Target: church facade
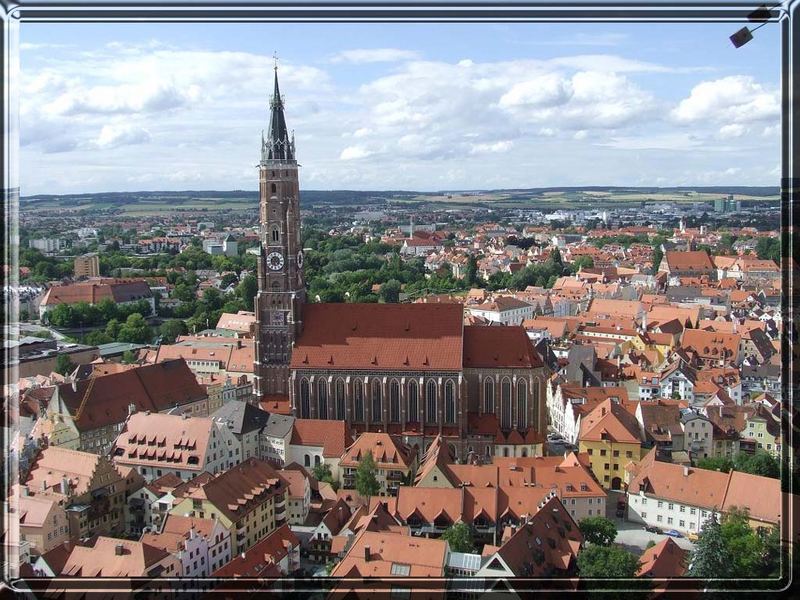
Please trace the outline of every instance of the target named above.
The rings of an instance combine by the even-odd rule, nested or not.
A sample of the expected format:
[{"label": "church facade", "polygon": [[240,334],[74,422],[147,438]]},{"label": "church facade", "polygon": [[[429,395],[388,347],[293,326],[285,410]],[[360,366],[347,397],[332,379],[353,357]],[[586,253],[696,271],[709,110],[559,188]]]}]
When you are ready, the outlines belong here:
[{"label": "church facade", "polygon": [[406,304],[306,303],[300,228],[298,175],[294,141],[287,131],[276,71],[268,135],[262,138],[260,173],[260,225],[261,249],[258,262],[258,294],[255,301],[257,324],[254,392],[260,398],[288,398],[292,415],[301,418],[345,420],[354,432],[381,431],[402,436],[406,442],[422,451],[440,434],[460,461],[502,455],[528,455],[540,451],[546,429],[545,402],[546,369],[522,327],[465,326],[462,304]]}]

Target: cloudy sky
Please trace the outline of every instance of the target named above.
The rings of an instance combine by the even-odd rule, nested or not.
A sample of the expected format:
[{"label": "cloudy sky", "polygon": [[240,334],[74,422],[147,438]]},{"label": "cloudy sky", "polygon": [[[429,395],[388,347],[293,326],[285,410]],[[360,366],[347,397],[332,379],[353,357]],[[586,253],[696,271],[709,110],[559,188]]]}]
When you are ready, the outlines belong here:
[{"label": "cloudy sky", "polygon": [[308,189],[403,189],[426,190],[595,185],[779,185],[780,43],[778,25],[763,26],[748,45],[735,50],[727,38],[739,26],[723,24],[25,24],[20,28],[21,194],[149,190],[256,189],[261,129],[266,128],[274,51],[281,57],[279,74],[289,128],[295,129],[302,186]]}]

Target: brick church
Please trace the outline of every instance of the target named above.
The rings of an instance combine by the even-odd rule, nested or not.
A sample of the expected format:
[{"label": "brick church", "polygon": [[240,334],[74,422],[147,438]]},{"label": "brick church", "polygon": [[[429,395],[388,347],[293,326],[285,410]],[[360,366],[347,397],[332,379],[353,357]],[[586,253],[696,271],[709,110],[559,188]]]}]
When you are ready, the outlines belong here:
[{"label": "brick church", "polygon": [[403,304],[307,303],[303,275],[298,172],[294,138],[287,129],[276,69],[269,127],[262,141],[259,175],[261,249],[258,260],[258,292],[255,302],[257,334],[255,344],[255,394],[264,400],[287,400],[292,414],[300,418],[345,420],[354,432],[381,431],[402,436],[405,442],[423,451],[441,433],[454,457],[462,461],[475,457],[531,455],[541,448],[546,424],[545,405],[546,369],[522,327],[465,326],[461,304]]}]

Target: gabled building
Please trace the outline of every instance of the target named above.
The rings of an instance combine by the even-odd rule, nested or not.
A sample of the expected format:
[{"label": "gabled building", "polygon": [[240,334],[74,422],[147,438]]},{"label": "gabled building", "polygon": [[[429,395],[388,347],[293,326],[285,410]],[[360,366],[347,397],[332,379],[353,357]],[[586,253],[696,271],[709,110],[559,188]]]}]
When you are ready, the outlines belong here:
[{"label": "gabled building", "polygon": [[236,440],[238,452],[239,461],[254,457],[265,459],[261,454],[262,437],[270,421],[270,414],[251,403],[239,400],[233,400],[225,404],[211,415],[213,419],[224,423]]},{"label": "gabled building", "polygon": [[209,577],[219,565],[227,564],[231,557],[230,531],[215,519],[202,519],[171,514],[167,516],[160,531],[142,534],[141,542],[169,553],[177,559],[180,565],[179,577],[192,578]]},{"label": "gabled building", "polygon": [[292,532],[288,524],[284,524],[266,536],[247,551],[240,554],[219,568],[212,572],[212,577],[225,578],[237,578],[244,577],[260,579],[265,578],[279,578],[293,575],[300,567],[300,542],[296,535]]},{"label": "gabled building", "polygon": [[371,453],[376,466],[376,478],[380,486],[379,496],[396,494],[398,487],[405,481],[413,481],[417,465],[417,459],[415,450],[397,438],[385,433],[376,433],[368,432],[360,435],[355,442],[344,452],[339,463],[340,471],[340,482],[343,488],[355,488],[356,472],[360,463],[368,453]]},{"label": "gabled building", "polygon": [[634,414],[625,407],[609,399],[602,402],[582,420],[579,438],[580,452],[589,454],[590,467],[596,478],[606,489],[621,490],[624,480],[624,468],[629,462],[640,460],[641,454],[642,434]]}]

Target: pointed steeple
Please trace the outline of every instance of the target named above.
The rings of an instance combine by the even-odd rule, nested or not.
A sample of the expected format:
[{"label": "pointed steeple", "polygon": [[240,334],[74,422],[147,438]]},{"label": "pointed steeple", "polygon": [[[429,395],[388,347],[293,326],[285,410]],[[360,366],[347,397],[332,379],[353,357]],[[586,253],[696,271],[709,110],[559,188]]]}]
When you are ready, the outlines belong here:
[{"label": "pointed steeple", "polygon": [[270,100],[270,120],[267,138],[262,144],[262,161],[267,160],[294,160],[294,144],[289,135],[285,120],[283,101],[280,94],[276,63],[274,69],[275,73],[274,78],[274,92]]}]

